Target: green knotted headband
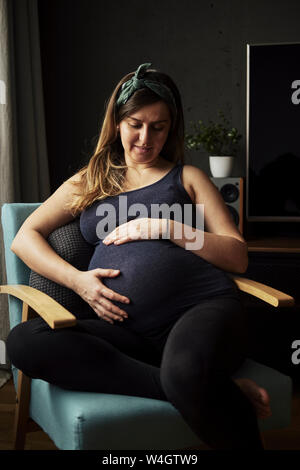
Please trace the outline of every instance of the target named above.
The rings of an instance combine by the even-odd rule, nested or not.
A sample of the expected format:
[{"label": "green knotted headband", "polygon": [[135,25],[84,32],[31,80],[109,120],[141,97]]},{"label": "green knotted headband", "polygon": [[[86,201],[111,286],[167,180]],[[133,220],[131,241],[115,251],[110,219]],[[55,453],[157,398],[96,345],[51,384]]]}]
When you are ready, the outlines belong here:
[{"label": "green knotted headband", "polygon": [[134,75],[131,79],[127,81],[122,85],[120,94],[116,102],[117,107],[118,107],[126,103],[131,96],[138,90],[146,87],[150,89],[158,95],[167,102],[171,104],[176,112],[176,105],[174,97],[169,87],[158,81],[150,80],[144,77],[146,71],[151,67],[152,63],[146,63],[139,66]]}]

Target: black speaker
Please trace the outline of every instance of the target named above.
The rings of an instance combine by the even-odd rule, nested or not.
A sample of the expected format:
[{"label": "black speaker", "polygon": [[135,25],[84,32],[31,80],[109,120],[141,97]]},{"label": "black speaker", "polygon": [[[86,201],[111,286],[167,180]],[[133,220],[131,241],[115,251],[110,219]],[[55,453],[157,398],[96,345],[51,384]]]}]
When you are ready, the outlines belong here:
[{"label": "black speaker", "polygon": [[237,177],[226,177],[222,178],[216,177],[211,177],[211,181],[212,181],[219,191],[222,197],[232,216],[235,223],[239,229],[240,233],[243,234],[243,207],[244,191],[243,178]]}]

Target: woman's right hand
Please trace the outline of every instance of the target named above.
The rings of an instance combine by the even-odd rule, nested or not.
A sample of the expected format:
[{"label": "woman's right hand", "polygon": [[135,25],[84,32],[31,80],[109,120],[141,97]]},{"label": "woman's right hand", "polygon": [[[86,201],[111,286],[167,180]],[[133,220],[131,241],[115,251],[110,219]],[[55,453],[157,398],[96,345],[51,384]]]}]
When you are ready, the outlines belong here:
[{"label": "woman's right hand", "polygon": [[128,317],[128,314],[123,310],[118,307],[111,302],[113,300],[127,304],[131,301],[126,297],[119,294],[108,288],[102,283],[101,279],[107,277],[115,277],[120,274],[119,270],[99,268],[87,271],[79,271],[76,277],[75,284],[73,290],[85,300],[100,318],[113,324],[113,320],[123,321],[123,319]]}]

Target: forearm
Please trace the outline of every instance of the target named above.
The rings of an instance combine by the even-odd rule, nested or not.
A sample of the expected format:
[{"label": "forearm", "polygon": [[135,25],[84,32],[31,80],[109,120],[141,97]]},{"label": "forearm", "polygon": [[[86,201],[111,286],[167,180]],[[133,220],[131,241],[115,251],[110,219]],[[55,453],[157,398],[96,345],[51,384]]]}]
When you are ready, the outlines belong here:
[{"label": "forearm", "polygon": [[170,240],[180,247],[187,249],[214,265],[226,271],[242,273],[246,271],[248,264],[248,252],[246,243],[243,242],[233,237],[206,232],[190,227],[179,222],[170,220]]},{"label": "forearm", "polygon": [[25,231],[20,231],[15,238],[11,246],[11,249],[29,268],[43,276],[61,285],[74,290],[76,283],[76,279],[79,272],[76,268],[61,258],[53,249],[41,234],[35,230],[28,229]]}]

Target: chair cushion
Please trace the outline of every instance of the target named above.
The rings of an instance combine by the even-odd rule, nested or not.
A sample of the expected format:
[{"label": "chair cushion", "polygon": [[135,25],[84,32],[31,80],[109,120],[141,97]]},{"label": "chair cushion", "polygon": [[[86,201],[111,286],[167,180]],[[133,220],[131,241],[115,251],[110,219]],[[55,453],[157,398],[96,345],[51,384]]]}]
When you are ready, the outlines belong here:
[{"label": "chair cushion", "polygon": [[[81,234],[78,217],[75,220],[54,230],[49,236],[47,240],[50,245],[55,251],[60,256],[66,261],[75,267],[80,270],[87,270],[90,260],[95,247],[87,243]],[[56,283],[31,270],[29,281],[29,286],[37,289],[47,294],[58,302],[75,315],[80,316],[80,312],[84,309],[89,308],[88,304],[72,290]]]}]

